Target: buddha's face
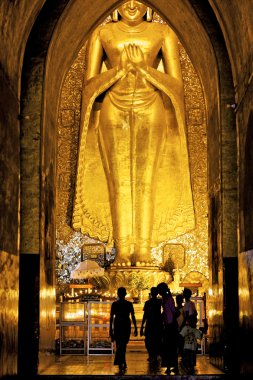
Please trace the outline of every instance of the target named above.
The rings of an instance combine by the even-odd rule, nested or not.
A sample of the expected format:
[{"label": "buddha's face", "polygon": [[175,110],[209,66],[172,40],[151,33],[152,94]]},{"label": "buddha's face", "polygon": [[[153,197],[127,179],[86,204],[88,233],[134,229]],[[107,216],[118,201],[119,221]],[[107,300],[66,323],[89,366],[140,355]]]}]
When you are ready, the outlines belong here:
[{"label": "buddha's face", "polygon": [[119,14],[121,15],[122,19],[130,23],[135,22],[141,21],[146,13],[147,11],[147,6],[140,2],[139,1],[131,0],[132,1],[128,1],[118,8]]}]

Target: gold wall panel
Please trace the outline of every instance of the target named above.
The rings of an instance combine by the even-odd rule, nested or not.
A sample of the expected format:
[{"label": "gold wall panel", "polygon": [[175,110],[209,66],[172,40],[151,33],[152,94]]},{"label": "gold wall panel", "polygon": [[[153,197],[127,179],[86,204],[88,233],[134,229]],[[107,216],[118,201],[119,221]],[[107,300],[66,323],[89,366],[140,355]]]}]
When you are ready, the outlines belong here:
[{"label": "gold wall panel", "polygon": [[18,311],[19,293],[18,289],[19,285],[19,256],[10,254],[10,253],[4,251],[0,251],[0,265],[1,271],[0,294],[0,354],[1,361],[0,370],[0,378],[18,374],[17,373],[17,367],[18,337]]}]

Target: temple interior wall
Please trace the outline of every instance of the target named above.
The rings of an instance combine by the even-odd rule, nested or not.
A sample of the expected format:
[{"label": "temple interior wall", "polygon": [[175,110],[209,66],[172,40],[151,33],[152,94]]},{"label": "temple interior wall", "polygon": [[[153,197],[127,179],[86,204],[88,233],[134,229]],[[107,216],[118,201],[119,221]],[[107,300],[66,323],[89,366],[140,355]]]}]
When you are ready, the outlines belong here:
[{"label": "temple interior wall", "polygon": [[[49,23],[47,15],[40,13],[45,0],[1,1],[0,7],[0,17],[2,21],[0,29],[1,50],[0,61],[0,110],[1,162],[0,245],[1,279],[0,283],[1,321],[0,329],[2,338],[0,376],[15,374],[17,370],[18,334],[17,321],[24,321],[19,304],[19,292],[24,291],[32,306],[38,306],[41,298],[41,351],[46,352],[52,350],[52,332],[49,327],[55,316],[49,317],[54,300],[54,282],[52,271],[55,223],[54,207],[55,175],[55,146],[58,99],[65,75],[88,34],[105,16],[109,7],[114,8],[119,2],[94,0],[91,7],[90,2],[82,0],[51,2],[51,18]],[[252,123],[252,68],[253,64],[252,37],[252,7],[249,1],[223,0],[210,0],[209,3],[214,12],[223,35],[228,58],[212,38],[213,27],[200,0],[169,1],[154,1],[154,6],[174,27],[187,51],[201,80],[207,104],[208,146],[209,165],[208,170],[208,186],[210,199],[216,197],[223,210],[218,214],[217,234],[218,252],[217,282],[212,285],[215,296],[212,300],[217,329],[214,335],[217,339],[218,346],[224,323],[224,309],[223,286],[226,278],[227,300],[237,298],[237,283],[227,275],[231,269],[236,278],[239,272],[239,306],[240,336],[244,338],[243,346],[252,340],[253,323],[252,296],[252,244],[250,233],[252,228],[251,209],[252,189],[247,181],[251,165],[250,147]],[[30,77],[21,82],[22,68],[29,68],[23,60],[28,39],[36,19],[39,32],[44,20],[44,28],[48,29],[46,41],[40,40],[39,50],[30,62],[30,72],[35,73],[34,80]],[[253,372],[251,359],[245,351],[240,364],[242,372]],[[20,107],[31,109],[34,104],[32,119],[24,119]],[[23,280],[34,270],[30,283],[33,288],[19,286]],[[47,96],[44,103],[38,97],[38,82]],[[216,351],[213,357],[217,365],[224,366],[223,359]],[[27,337],[32,336],[34,327],[31,320]],[[231,67],[232,77],[225,76],[227,65]],[[225,129],[219,130],[219,111]],[[222,84],[222,95],[218,92],[217,83]],[[45,129],[41,129],[42,109]],[[239,201],[237,205],[237,181],[239,185]],[[24,181],[24,174],[30,176],[29,181]],[[22,96],[25,85],[28,85],[27,92]],[[239,267],[237,270],[237,257],[239,253]],[[26,213],[20,212],[25,204]],[[234,104],[235,98],[236,109],[228,106]],[[26,165],[29,160],[35,165]],[[24,189],[20,198],[20,188]],[[59,19],[53,34],[53,28]],[[231,78],[234,86],[231,90]],[[23,265],[19,263],[23,256]],[[41,281],[38,287],[38,275]],[[219,73],[224,73],[223,80]],[[209,258],[212,253],[209,247]],[[238,241],[236,230],[238,226]]]}]

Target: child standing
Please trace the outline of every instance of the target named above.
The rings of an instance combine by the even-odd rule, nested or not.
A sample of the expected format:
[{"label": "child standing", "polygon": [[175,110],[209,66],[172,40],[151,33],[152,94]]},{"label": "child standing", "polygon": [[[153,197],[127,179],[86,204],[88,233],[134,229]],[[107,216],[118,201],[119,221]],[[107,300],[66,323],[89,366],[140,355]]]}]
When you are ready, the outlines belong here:
[{"label": "child standing", "polygon": [[189,317],[189,315],[186,319],[186,324],[182,329],[180,333],[181,335],[184,339],[184,353],[182,359],[182,364],[183,366],[189,374],[194,374],[194,368],[196,364],[196,359],[198,340],[201,340],[202,336],[201,332],[194,326],[196,326],[194,317]]}]

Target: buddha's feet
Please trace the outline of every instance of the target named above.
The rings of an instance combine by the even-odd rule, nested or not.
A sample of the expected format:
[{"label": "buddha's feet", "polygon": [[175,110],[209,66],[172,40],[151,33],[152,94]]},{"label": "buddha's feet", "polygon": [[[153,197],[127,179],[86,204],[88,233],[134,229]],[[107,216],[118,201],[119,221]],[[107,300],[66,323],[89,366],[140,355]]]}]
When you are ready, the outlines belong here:
[{"label": "buddha's feet", "polygon": [[145,260],[139,261],[140,260],[136,261],[135,266],[154,266],[153,261],[151,260],[149,261]]},{"label": "buddha's feet", "polygon": [[136,267],[141,266],[141,267],[146,266],[155,266],[152,261],[136,261],[135,265]]},{"label": "buddha's feet", "polygon": [[119,255],[116,255],[116,257],[114,261],[111,265],[113,267],[127,267],[125,266],[129,267],[131,266],[131,262],[129,257],[125,257],[125,256],[123,257]]},{"label": "buddha's feet", "polygon": [[145,253],[147,254],[135,254],[135,265],[138,266],[151,266],[153,265],[153,261],[150,255],[150,253]]}]

